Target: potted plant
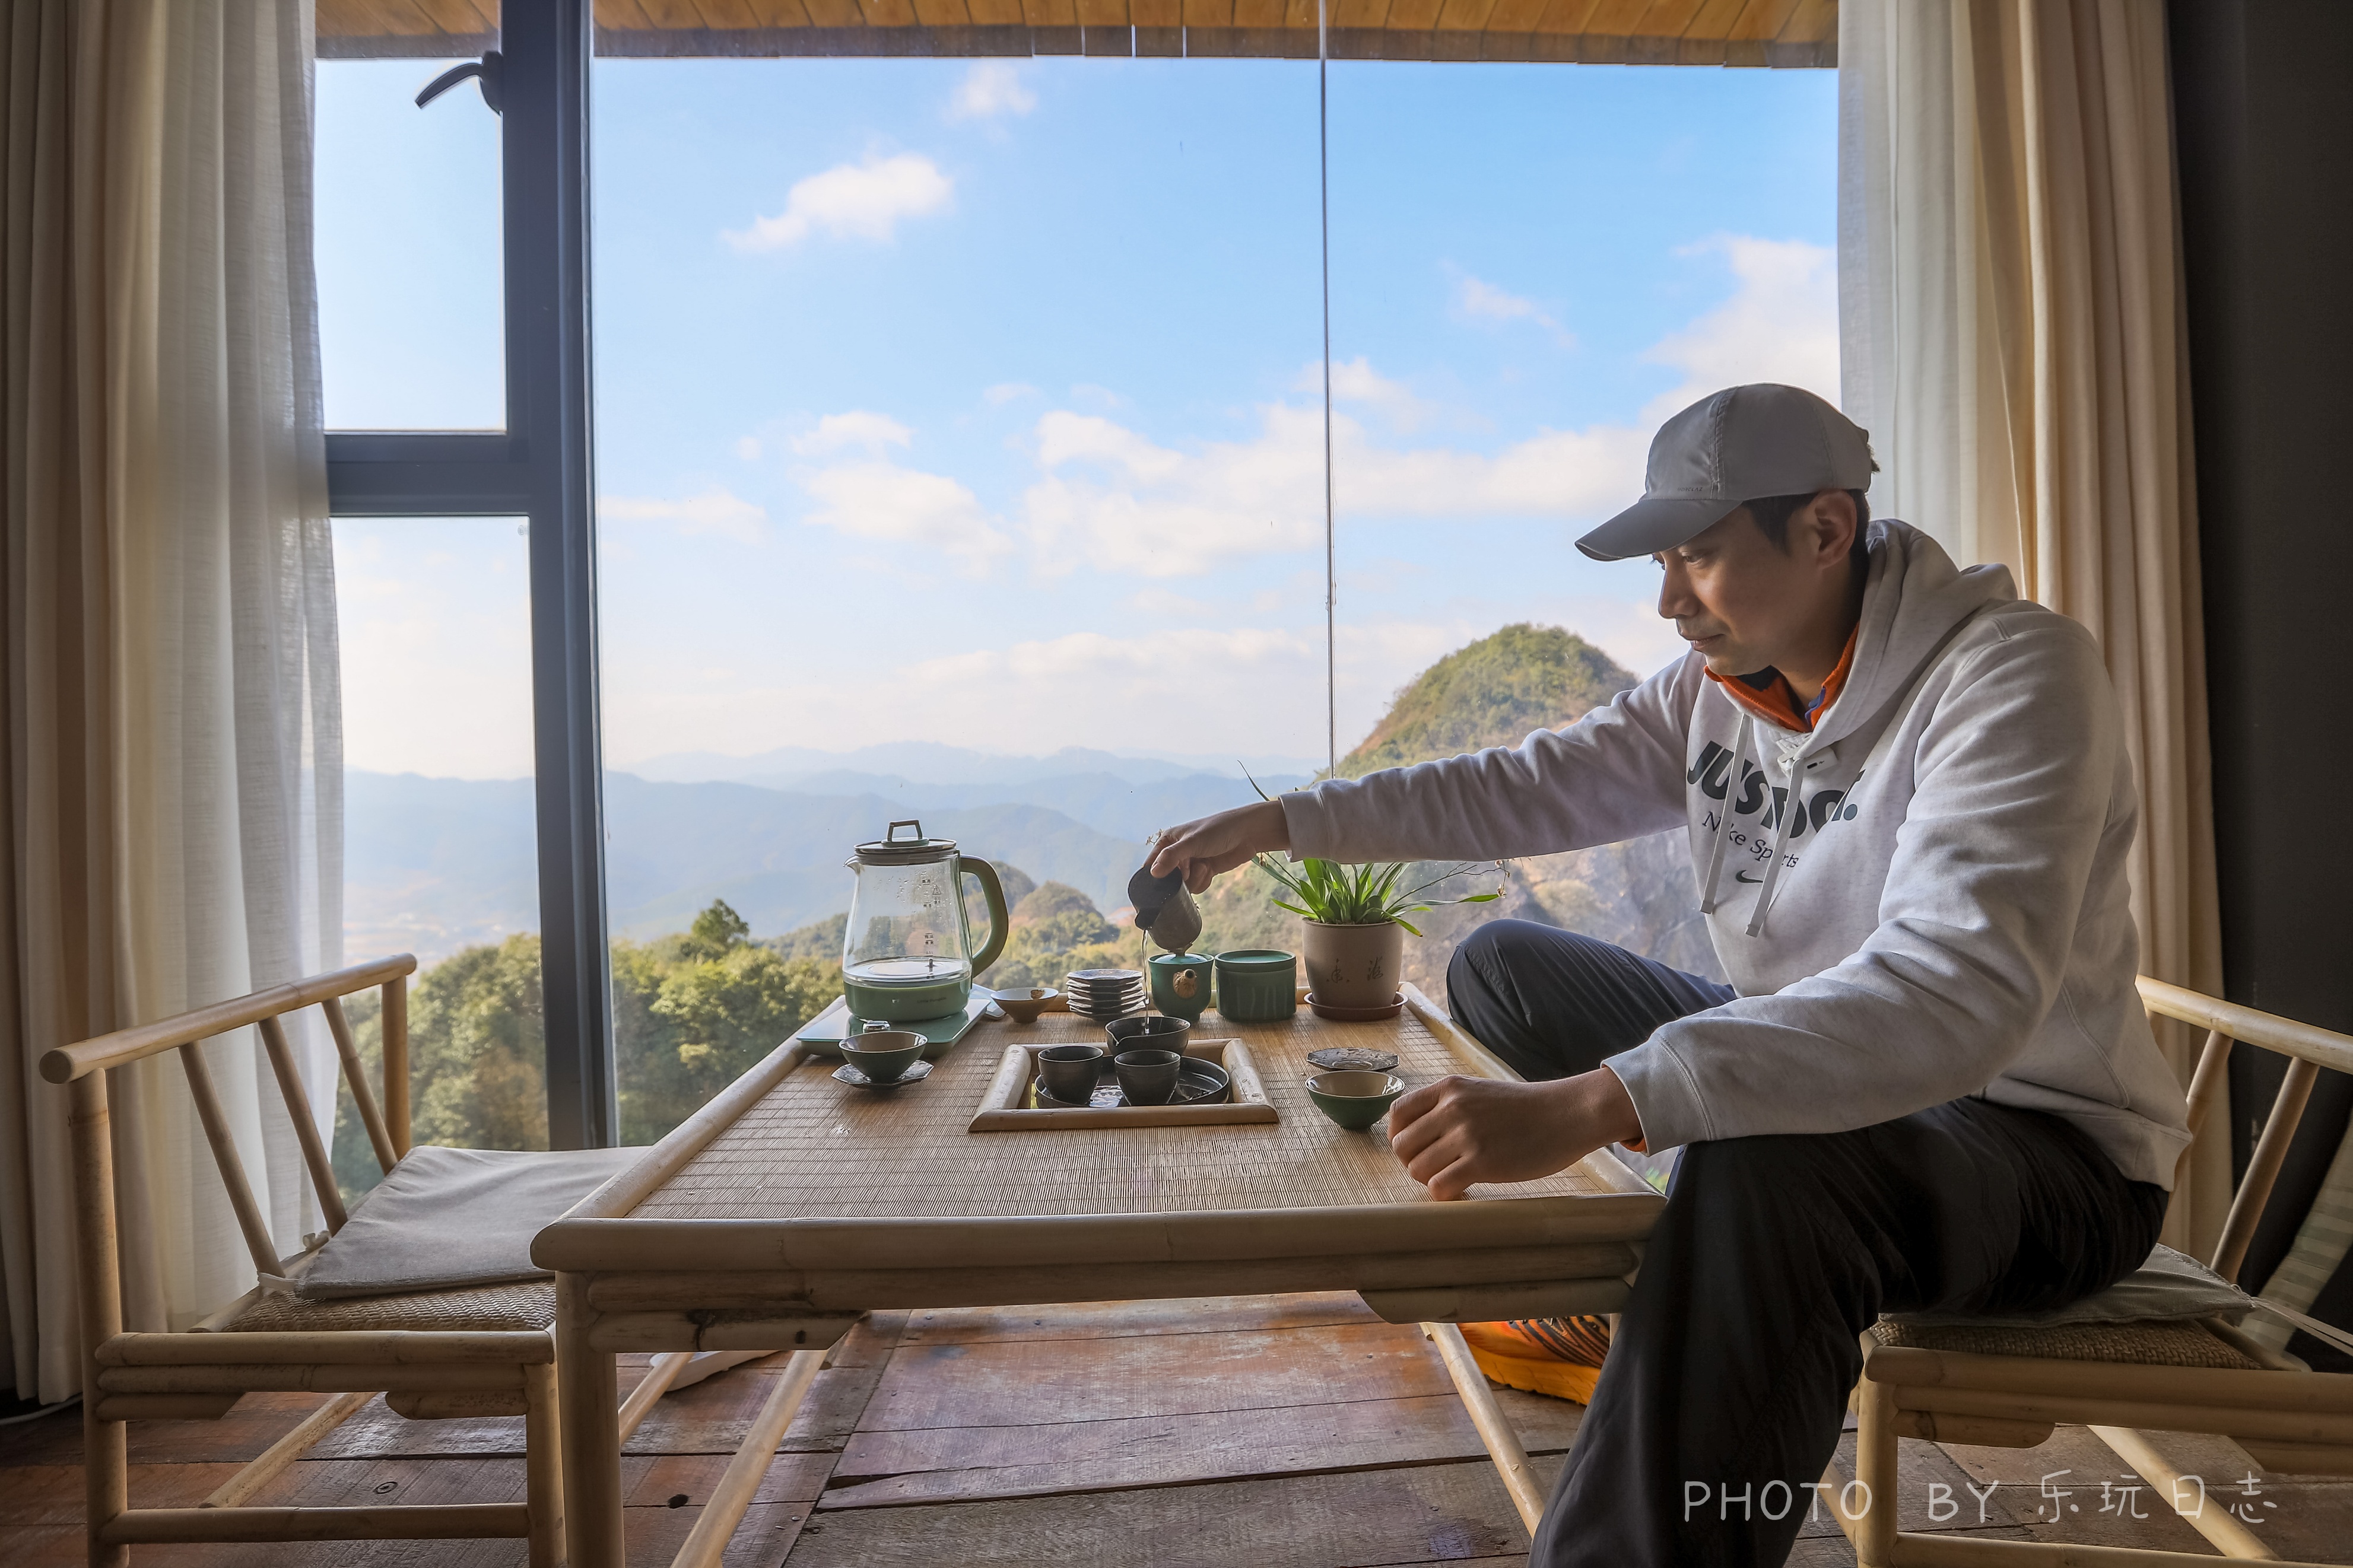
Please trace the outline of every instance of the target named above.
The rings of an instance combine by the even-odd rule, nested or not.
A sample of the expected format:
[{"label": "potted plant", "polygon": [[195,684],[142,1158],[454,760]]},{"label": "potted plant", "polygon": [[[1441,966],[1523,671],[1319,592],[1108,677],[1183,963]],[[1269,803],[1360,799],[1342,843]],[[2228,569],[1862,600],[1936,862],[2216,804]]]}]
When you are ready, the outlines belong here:
[{"label": "potted plant", "polygon": [[1292,901],[1277,897],[1276,906],[1303,917],[1306,923],[1303,957],[1314,1000],[1335,1009],[1387,1007],[1398,996],[1404,933],[1422,934],[1404,917],[1447,905],[1492,901],[1501,897],[1500,890],[1445,899],[1422,899],[1428,889],[1480,867],[1460,864],[1411,888],[1400,888],[1408,863],[1372,863],[1352,866],[1310,858],[1290,866],[1259,855],[1255,863],[1290,893]]}]

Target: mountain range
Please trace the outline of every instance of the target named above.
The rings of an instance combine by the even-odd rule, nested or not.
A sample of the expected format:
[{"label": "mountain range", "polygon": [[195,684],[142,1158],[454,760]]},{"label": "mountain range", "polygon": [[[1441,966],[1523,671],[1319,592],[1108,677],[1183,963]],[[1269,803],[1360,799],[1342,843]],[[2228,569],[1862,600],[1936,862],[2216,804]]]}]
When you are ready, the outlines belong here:
[{"label": "mountain range", "polygon": [[[714,898],[724,898],[763,936],[784,932],[846,909],[851,882],[843,864],[856,843],[881,836],[890,821],[919,817],[929,835],[955,838],[967,854],[1017,865],[1035,878],[1078,887],[1103,909],[1116,908],[1152,830],[1256,798],[1247,781],[1157,761],[1072,751],[1049,758],[997,757],[916,742],[848,755],[804,752],[732,761],[759,764],[751,782],[654,779],[619,773],[607,774],[607,901],[614,935],[645,937],[680,930]],[[346,949],[353,956],[410,950],[428,963],[459,948],[538,927],[533,797],[530,780],[474,781],[353,772],[346,774]],[[843,765],[889,763],[923,772],[964,766],[968,759],[997,776],[948,783]],[[1295,772],[1261,778],[1270,792],[1303,782]]]}]

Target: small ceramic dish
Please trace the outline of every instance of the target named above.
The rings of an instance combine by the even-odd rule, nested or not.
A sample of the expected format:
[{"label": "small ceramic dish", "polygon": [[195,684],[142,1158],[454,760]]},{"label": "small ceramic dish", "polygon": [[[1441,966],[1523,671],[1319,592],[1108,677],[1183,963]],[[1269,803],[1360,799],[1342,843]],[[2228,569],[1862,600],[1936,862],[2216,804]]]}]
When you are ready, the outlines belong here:
[{"label": "small ceramic dish", "polygon": [[997,990],[991,993],[994,1001],[1016,1023],[1026,1026],[1035,1023],[1050,1004],[1062,994],[1055,988],[1034,988]]},{"label": "small ceramic dish", "polygon": [[930,1076],[934,1065],[927,1060],[918,1060],[897,1078],[879,1083],[847,1061],[829,1075],[838,1081],[855,1087],[886,1090],[919,1082]]},{"label": "small ceramic dish", "polygon": [[1391,1104],[1406,1091],[1404,1082],[1393,1074],[1370,1071],[1340,1071],[1319,1074],[1305,1080],[1311,1100],[1329,1119],[1347,1131],[1367,1131],[1387,1113]]}]

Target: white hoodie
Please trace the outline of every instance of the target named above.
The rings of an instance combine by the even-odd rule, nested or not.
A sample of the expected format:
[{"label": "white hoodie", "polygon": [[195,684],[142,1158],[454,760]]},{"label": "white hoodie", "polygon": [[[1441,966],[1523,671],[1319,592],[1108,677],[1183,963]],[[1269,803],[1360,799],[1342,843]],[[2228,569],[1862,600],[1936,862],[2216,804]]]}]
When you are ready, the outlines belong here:
[{"label": "white hoodie", "polygon": [[2187,1134],[2185,1096],[2156,1046],[2134,984],[2138,949],[2126,879],[2138,805],[2116,702],[2095,641],[2081,625],[2018,596],[2005,567],[1958,569],[1933,539],[1897,521],[1869,525],[1869,572],[1847,684],[1808,735],[1785,731],[1736,705],[1692,653],[1563,731],[1538,731],[1522,742],[1282,795],[1293,855],[1345,861],[1514,858],[1566,851],[1687,826],[1704,910],[1736,999],[1670,1024],[1606,1063],[1627,1085],[1651,1151],[1701,1140],[1855,1130],[1966,1095],[2056,1114],[2082,1128],[2130,1179],[2169,1186]]}]

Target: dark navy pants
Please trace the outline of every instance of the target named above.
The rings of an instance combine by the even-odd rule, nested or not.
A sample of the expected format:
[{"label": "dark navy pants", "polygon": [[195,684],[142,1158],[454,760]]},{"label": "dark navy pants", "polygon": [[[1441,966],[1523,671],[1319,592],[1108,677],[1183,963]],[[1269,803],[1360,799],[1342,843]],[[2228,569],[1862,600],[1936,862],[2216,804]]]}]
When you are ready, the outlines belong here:
[{"label": "dark navy pants", "polygon": [[[1675,1564],[1781,1564],[1838,1441],[1848,1394],[1861,1371],[1860,1336],[1883,1310],[2031,1311],[2052,1309],[2103,1288],[2139,1265],[2154,1245],[2167,1201],[2161,1187],[2130,1181],[2076,1128],[2044,1114],[1964,1098],[1873,1126],[1834,1134],[1757,1136],[1694,1144],[1684,1150],[1584,1423],[1541,1522],[1530,1563],[1540,1568],[1645,1568]],[[1482,927],[1457,950],[1447,977],[1455,1020],[1530,1079],[1573,1076],[1640,1042],[1661,1024],[1731,999],[1731,990],[1597,941],[1525,921],[1497,921]]]}]

